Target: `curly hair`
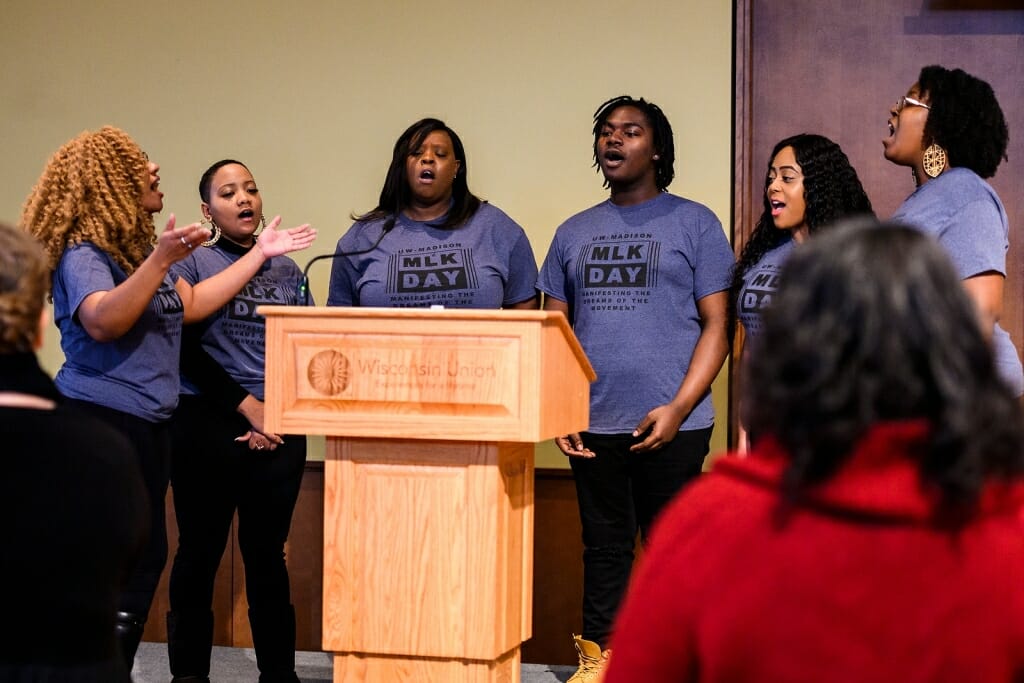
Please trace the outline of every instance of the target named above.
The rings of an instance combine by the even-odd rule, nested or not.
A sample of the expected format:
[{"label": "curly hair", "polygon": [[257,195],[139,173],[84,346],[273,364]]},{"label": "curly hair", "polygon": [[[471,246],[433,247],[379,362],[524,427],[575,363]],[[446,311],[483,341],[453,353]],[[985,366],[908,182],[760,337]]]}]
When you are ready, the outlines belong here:
[{"label": "curly hair", "polygon": [[152,249],[157,234],[151,215],[142,205],[147,176],[147,158],[135,141],[121,130],[108,126],[94,132],[85,131],[64,145],[51,157],[23,207],[20,226],[39,240],[46,251],[50,268],[55,269],[67,247],[84,242],[91,242],[104,251],[130,275]]},{"label": "curly hair", "polygon": [[[594,115],[594,125],[593,129],[594,141],[593,149],[594,157],[593,167],[599,168],[598,147],[601,132],[609,116],[616,110],[625,106],[633,107],[642,112],[647,119],[652,131],[654,148],[658,156],[654,163],[655,169],[655,181],[659,191],[664,192],[674,179],[674,163],[675,159],[673,131],[667,117],[657,105],[642,98],[636,98],[626,95],[621,95],[608,100],[598,107]],[[604,187],[609,187],[607,177],[604,182]]]},{"label": "curly hair", "polygon": [[402,133],[394,145],[392,158],[379,199],[378,205],[370,211],[363,214],[352,214],[351,219],[360,221],[387,219],[383,230],[390,230],[401,211],[411,204],[411,192],[406,166],[407,158],[421,147],[426,138],[435,131],[443,131],[451,139],[454,157],[460,162],[452,187],[453,204],[444,222],[435,227],[452,230],[469,221],[483,201],[468,189],[468,163],[463,143],[457,134],[443,121],[433,118],[424,118],[414,123]]},{"label": "curly hair", "polygon": [[[794,155],[804,177],[805,219],[809,234],[813,234],[842,218],[863,215],[874,217],[873,209],[855,170],[838,144],[821,135],[804,133],[782,139],[774,146],[767,163],[768,171],[779,152],[786,147],[792,147]],[[791,232],[775,228],[767,193],[770,183],[767,172],[762,195],[763,211],[753,231],[744,246],[734,268],[730,293],[730,317],[735,315],[735,301],[743,284],[743,276],[769,251],[779,245]]]},{"label": "curly hair", "polygon": [[927,446],[917,455],[921,480],[940,494],[945,521],[964,521],[975,507],[983,485],[992,478],[1015,478],[1024,474],[1024,421],[1015,397],[999,376],[972,303],[946,253],[929,235],[898,225],[855,220],[834,228],[793,253],[782,269],[779,288],[763,319],[764,325],[750,352],[744,409],[746,422],[754,433],[774,436],[792,456],[784,478],[787,500],[794,501],[808,487],[834,475],[859,440],[876,422],[924,418],[930,426]]},{"label": "curly hair", "polygon": [[1007,125],[1001,108],[990,85],[960,69],[949,70],[941,66],[934,65],[923,67],[917,79],[921,96],[928,100],[930,107],[924,130],[926,144],[934,142],[945,149],[950,167],[966,167],[983,178],[992,178],[1003,159],[1009,159],[1006,153],[1009,139]]},{"label": "curly hair", "polygon": [[49,282],[47,262],[42,248],[31,236],[11,226],[0,223],[0,354],[7,354],[31,351],[39,333],[39,323]]}]

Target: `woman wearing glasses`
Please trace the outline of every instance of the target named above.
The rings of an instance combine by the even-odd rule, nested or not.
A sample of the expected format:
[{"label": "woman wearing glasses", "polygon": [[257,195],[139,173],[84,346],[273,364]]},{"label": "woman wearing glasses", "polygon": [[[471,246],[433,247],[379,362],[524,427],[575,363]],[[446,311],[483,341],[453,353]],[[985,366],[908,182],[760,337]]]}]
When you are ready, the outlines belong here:
[{"label": "woman wearing glasses", "polygon": [[917,81],[890,111],[888,136],[883,140],[885,158],[898,165],[910,167],[917,188],[895,212],[893,219],[934,235],[950,254],[967,291],[977,306],[984,332],[992,338],[1000,374],[1018,396],[1024,394],[1024,373],[1016,350],[1008,334],[1000,327],[1008,245],[1008,218],[999,197],[984,179],[992,177],[1006,154],[1009,134],[1003,113],[989,84],[959,69],[949,70],[938,65],[922,68]]}]

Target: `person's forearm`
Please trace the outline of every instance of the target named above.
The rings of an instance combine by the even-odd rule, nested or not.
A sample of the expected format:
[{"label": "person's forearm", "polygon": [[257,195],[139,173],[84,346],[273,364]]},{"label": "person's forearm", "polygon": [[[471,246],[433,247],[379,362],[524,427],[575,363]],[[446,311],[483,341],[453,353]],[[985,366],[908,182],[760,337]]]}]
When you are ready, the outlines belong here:
[{"label": "person's forearm", "polygon": [[251,249],[230,266],[211,277],[205,279],[190,287],[178,288],[183,300],[185,312],[185,323],[191,323],[205,319],[226,304],[245,287],[266,260],[262,250],[257,246]]},{"label": "person's forearm", "polygon": [[728,352],[728,347],[724,325],[718,330],[705,327],[699,339],[686,374],[672,402],[676,406],[685,410],[685,414],[688,414],[708,390],[720,371]]},{"label": "person's forearm", "polygon": [[695,346],[688,369],[672,402],[675,407],[684,409],[684,416],[688,414],[708,390],[720,371],[729,350],[728,333],[728,317],[726,313],[727,295],[724,291],[704,297],[698,301],[698,308],[701,318],[701,333]]},{"label": "person's forearm", "polygon": [[132,328],[150,304],[155,294],[163,282],[171,264],[154,250],[125,281],[108,291],[94,293],[86,298],[79,307],[78,317],[88,334],[97,341],[106,342],[120,338]]}]

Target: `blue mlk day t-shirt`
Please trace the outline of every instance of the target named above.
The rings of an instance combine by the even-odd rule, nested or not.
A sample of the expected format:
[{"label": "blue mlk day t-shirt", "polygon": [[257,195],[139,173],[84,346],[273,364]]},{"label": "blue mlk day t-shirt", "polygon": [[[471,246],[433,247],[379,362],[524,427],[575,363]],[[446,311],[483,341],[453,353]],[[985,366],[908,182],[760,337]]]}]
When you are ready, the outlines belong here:
[{"label": "blue mlk day t-shirt", "polygon": [[[422,307],[441,305],[450,308],[495,309],[525,301],[535,296],[537,265],[531,246],[523,229],[499,209],[484,202],[467,222],[453,229],[442,229],[433,226],[444,221],[444,217],[424,223],[400,215],[390,233],[383,238],[377,248],[366,254],[334,258],[327,304],[337,306]],[[355,223],[337,243],[337,252],[350,252],[368,249],[378,240],[385,220]]]},{"label": "blue mlk day t-shirt", "polygon": [[[265,356],[265,319],[255,311],[260,305],[297,305],[298,301],[298,285],[301,279],[301,271],[294,261],[286,256],[278,256],[265,261],[246,285],[224,306],[201,322],[195,323],[201,327],[201,346],[240,386],[260,400],[264,400]],[[192,286],[219,273],[233,264],[249,250],[222,239],[215,246],[196,249],[172,267],[172,273],[181,277]],[[183,378],[182,394],[200,393],[192,383]]]},{"label": "blue mlk day t-shirt", "polygon": [[[1002,204],[992,187],[970,169],[952,168],[917,188],[896,211],[891,220],[910,225],[937,238],[945,249],[962,280],[987,272],[1006,274],[1005,260],[1009,245],[1008,217]],[[996,364],[1000,375],[1017,396],[1024,395],[1024,372],[1019,355],[1008,333],[997,322],[993,332],[993,344]]]},{"label": "blue mlk day t-shirt", "polygon": [[94,403],[155,422],[168,419],[177,405],[179,390],[179,363],[183,305],[170,276],[166,276],[144,312],[127,333],[110,342],[98,342],[88,334],[78,318],[77,311],[83,300],[95,292],[110,291],[129,277],[106,253],[90,242],[66,248],[53,277],[53,296],[55,321],[61,333],[61,346],[66,359],[55,378],[55,383],[64,396]]},{"label": "blue mlk day t-shirt", "polygon": [[763,310],[769,306],[779,286],[779,279],[783,264],[788,258],[796,244],[792,237],[791,233],[787,233],[783,241],[762,255],[761,259],[750,267],[743,275],[743,283],[736,299],[736,314],[749,340],[756,338],[761,332]]},{"label": "blue mlk day t-shirt", "polygon": [[[734,257],[718,218],[704,205],[664,192],[655,198],[636,206],[620,207],[607,200],[566,220],[557,230],[538,279],[538,289],[569,305],[570,321],[599,378],[591,385],[590,432],[607,434],[630,433],[651,408],[670,402],[676,395],[689,366],[702,327],[696,301],[729,288]],[[679,429],[691,430],[712,426],[715,417],[709,390],[686,418]]]}]

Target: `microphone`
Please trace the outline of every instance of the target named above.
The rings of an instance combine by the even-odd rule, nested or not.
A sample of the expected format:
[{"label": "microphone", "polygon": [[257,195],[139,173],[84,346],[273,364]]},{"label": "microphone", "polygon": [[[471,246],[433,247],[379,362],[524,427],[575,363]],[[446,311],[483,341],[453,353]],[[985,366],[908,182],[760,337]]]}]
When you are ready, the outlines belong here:
[{"label": "microphone", "polygon": [[298,296],[299,300],[303,306],[309,305],[308,289],[309,285],[308,273],[311,267],[315,262],[326,259],[332,259],[349,256],[362,255],[371,252],[377,248],[383,239],[393,228],[395,224],[394,217],[387,221],[383,227],[380,235],[374,243],[369,247],[364,249],[352,251],[336,251],[332,253],[318,255],[311,259],[304,268],[298,288]]}]

